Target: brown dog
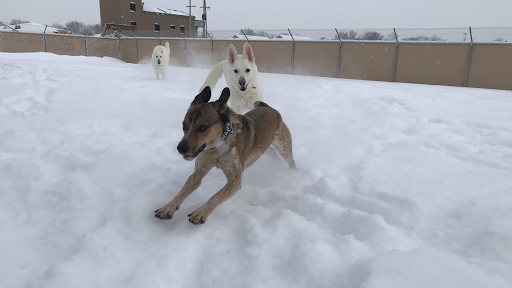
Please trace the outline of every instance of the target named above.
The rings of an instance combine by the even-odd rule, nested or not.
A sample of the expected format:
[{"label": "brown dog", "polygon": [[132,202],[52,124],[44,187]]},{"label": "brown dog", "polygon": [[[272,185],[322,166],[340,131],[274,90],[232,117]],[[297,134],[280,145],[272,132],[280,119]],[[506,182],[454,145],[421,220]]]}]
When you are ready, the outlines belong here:
[{"label": "brown dog", "polygon": [[295,163],[293,159],[291,134],[278,111],[264,103],[258,101],[254,104],[255,108],[244,115],[235,114],[227,105],[230,94],[229,88],[224,88],[220,97],[217,101],[208,103],[211,96],[211,89],[207,86],[192,102],[183,122],[184,135],[177,148],[185,160],[192,160],[197,157],[193,174],[189,177],[184,186],[171,202],[155,211],[155,217],[161,219],[171,219],[186,197],[199,187],[204,176],[214,167],[221,168],[227,178],[227,184],[203,205],[188,215],[190,222],[194,224],[203,224],[215,208],[236,193],[241,187],[242,175],[245,169],[255,163],[271,144],[288,163],[291,168],[295,169]]}]

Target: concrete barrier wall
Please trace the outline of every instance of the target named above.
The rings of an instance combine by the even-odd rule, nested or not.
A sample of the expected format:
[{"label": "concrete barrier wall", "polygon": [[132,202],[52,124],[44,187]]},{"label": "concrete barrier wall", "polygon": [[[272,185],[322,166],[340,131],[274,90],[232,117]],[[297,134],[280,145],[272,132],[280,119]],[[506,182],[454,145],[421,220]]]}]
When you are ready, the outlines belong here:
[{"label": "concrete barrier wall", "polygon": [[338,58],[340,47],[340,42],[295,42],[293,69],[293,74],[298,75],[306,75],[326,77],[337,77],[338,69]]},{"label": "concrete barrier wall", "polygon": [[430,84],[454,86],[463,86],[470,45],[466,44],[399,44],[398,53],[395,82],[425,84]]},{"label": "concrete barrier wall", "polygon": [[[292,72],[291,68],[292,52],[292,42],[272,41],[255,41],[250,43],[254,53],[258,70],[258,71],[268,73],[291,74]],[[243,53],[240,49],[239,54]]]},{"label": "concrete barrier wall", "polygon": [[138,63],[138,40],[134,39],[121,39],[121,60],[122,60],[128,63]]},{"label": "concrete barrier wall", "polygon": [[159,43],[160,43],[158,39],[150,38],[142,38],[137,40],[138,44],[138,61],[141,62],[145,62],[149,61],[152,55],[153,50],[155,46],[159,45]]},{"label": "concrete barrier wall", "polygon": [[472,49],[472,52],[467,82],[467,87],[489,88],[509,90],[512,90],[512,45],[475,44]]},{"label": "concrete barrier wall", "polygon": [[[422,43],[400,42],[397,49],[396,43],[367,41],[361,42],[342,42],[332,41],[302,41],[265,40],[250,42],[254,52],[259,72],[278,73],[367,80],[439,85],[460,86],[512,90],[512,44],[476,44]],[[242,54],[243,40],[218,40],[171,38],[104,38],[67,35],[37,34],[9,32],[0,32],[0,47],[2,52],[49,52],[64,55],[81,55],[117,58],[130,63],[143,63],[149,59],[155,46],[169,41],[171,52],[171,64],[177,66],[209,68],[227,58],[227,49],[230,44],[234,45],[238,54]]]},{"label": "concrete barrier wall", "polygon": [[44,36],[41,34],[21,33],[13,32],[0,32],[1,43],[2,47],[2,52],[45,52]]},{"label": "concrete barrier wall", "polygon": [[342,43],[340,67],[340,78],[355,79],[381,81],[392,81],[393,75],[394,58],[396,45],[391,43],[363,43],[347,42],[349,43]]},{"label": "concrete barrier wall", "polygon": [[61,55],[82,56],[86,56],[85,43],[85,36],[70,36],[54,34],[49,34],[51,35],[46,35],[46,44],[47,52],[53,53]]},{"label": "concrete barrier wall", "polygon": [[120,58],[119,42],[118,39],[112,39],[88,37],[86,42],[87,42],[87,56],[105,57]]}]

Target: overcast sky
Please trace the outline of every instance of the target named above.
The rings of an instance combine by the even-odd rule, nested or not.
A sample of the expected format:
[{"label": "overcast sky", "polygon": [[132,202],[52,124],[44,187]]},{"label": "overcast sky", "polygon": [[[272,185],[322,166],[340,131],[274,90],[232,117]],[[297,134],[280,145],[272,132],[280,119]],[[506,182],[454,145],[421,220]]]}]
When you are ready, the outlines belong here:
[{"label": "overcast sky", "polygon": [[[312,1],[274,0],[234,1],[230,0],[206,1],[211,8],[208,12],[208,30],[236,30],[244,28],[261,29],[280,29],[284,28],[307,29],[358,28],[428,28],[451,27],[512,27],[512,0],[390,0],[386,1],[372,0],[343,1],[337,0]],[[79,1],[61,0],[2,0],[0,7],[0,20],[6,22],[14,18],[49,25],[56,22],[62,24],[75,20],[90,24],[100,23],[99,0],[83,0]],[[146,5],[153,7],[174,9],[188,12],[188,0],[145,0]],[[191,13],[200,19],[202,10],[194,7]],[[192,0],[192,5],[202,6],[203,0]]]}]

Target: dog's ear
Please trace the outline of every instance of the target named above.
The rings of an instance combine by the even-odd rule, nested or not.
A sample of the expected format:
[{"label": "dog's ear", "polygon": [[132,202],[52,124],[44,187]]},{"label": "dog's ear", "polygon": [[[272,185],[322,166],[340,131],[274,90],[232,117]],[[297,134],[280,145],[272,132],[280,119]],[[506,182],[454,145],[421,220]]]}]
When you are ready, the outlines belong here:
[{"label": "dog's ear", "polygon": [[197,95],[191,105],[192,106],[200,104],[206,103],[210,100],[211,96],[211,90],[209,86],[206,86],[201,93]]},{"label": "dog's ear", "polygon": [[216,108],[223,107],[221,108],[227,107],[227,102],[229,99],[230,95],[230,91],[228,87],[224,88],[221,94],[221,95],[217,101],[215,101],[214,106]]},{"label": "dog's ear", "polygon": [[250,42],[246,42],[243,47],[243,54],[250,62],[254,62],[255,61],[255,57],[251,46],[249,43]]},{"label": "dog's ear", "polygon": [[237,56],[237,54],[236,49],[233,44],[230,44],[228,48],[228,53],[227,51],[228,56],[227,58],[230,64],[233,64],[235,59]]}]

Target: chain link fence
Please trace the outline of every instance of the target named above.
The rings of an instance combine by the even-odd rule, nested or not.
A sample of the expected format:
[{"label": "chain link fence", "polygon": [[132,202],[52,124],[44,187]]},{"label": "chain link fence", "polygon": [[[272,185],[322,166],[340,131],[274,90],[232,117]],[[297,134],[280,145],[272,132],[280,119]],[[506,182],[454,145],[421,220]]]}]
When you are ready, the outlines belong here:
[{"label": "chain link fence", "polygon": [[314,30],[294,29],[270,29],[260,30],[250,29],[211,31],[204,33],[183,34],[178,31],[113,31],[105,37],[94,37],[71,35],[34,34],[0,30],[0,52],[37,52],[42,51],[68,55],[80,55],[117,58],[130,63],[140,63],[150,59],[154,46],[169,43],[171,50],[171,65],[210,68],[216,63],[225,59],[228,46],[232,43],[241,55],[244,42],[250,42],[256,56],[259,71],[263,72],[396,82],[489,88],[512,90],[512,28],[468,28],[427,29],[318,29]]}]

